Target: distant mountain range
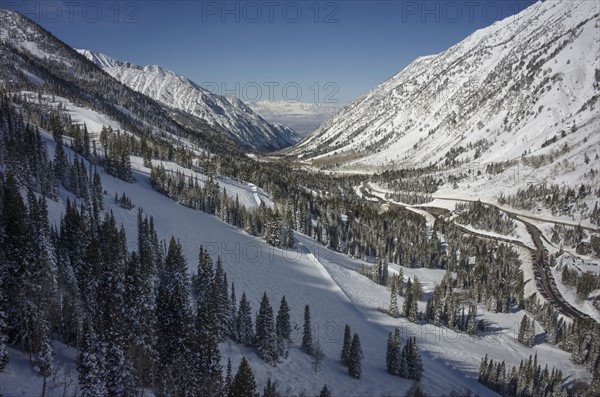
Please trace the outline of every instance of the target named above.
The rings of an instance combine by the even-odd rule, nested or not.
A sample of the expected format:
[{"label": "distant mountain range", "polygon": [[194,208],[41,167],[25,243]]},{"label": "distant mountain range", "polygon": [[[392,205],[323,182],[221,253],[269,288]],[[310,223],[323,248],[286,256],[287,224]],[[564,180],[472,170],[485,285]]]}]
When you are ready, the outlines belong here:
[{"label": "distant mountain range", "polygon": [[322,123],[328,119],[339,110],[339,106],[324,104],[281,101],[258,101],[256,102],[249,102],[248,106],[267,120],[272,123],[276,123],[285,125],[291,128],[300,136],[305,136],[319,127]]},{"label": "distant mountain range", "polygon": [[106,55],[84,51],[77,52],[31,20],[11,10],[0,9],[1,24],[0,29],[0,86],[4,86],[13,92],[26,90],[49,93],[68,98],[73,102],[93,109],[110,117],[132,132],[142,134],[152,133],[167,137],[195,136],[203,146],[212,151],[228,147],[235,151],[235,146],[244,150],[263,151],[277,150],[294,144],[299,138],[290,128],[266,121],[237,99],[228,99],[204,90],[188,79],[158,66],[142,67],[115,60]]},{"label": "distant mountain range", "polygon": [[[257,114],[253,110],[240,100],[234,97],[226,97],[212,93],[187,78],[167,69],[155,65],[149,66],[139,66],[126,62],[116,60],[104,54],[92,52],[88,50],[76,50],[100,67],[110,75],[122,83],[136,91],[155,99],[169,110],[173,110],[177,113],[183,112],[204,120],[213,127],[222,129],[232,140],[236,141],[246,148],[258,150],[276,150],[290,146],[298,141],[299,137],[292,129],[280,124],[270,123]],[[180,114],[173,116],[186,125]]]},{"label": "distant mountain range", "polygon": [[193,130],[174,120],[161,104],[146,96],[129,88],[113,78],[92,62],[34,22],[18,13],[7,9],[0,9],[0,86],[13,93],[28,91],[55,95],[68,99],[79,106],[89,108],[107,116],[120,124],[123,129],[140,136],[151,134],[173,142],[183,137],[192,139],[204,148],[212,152],[221,151],[239,151],[239,146],[225,135],[220,128],[216,128],[203,120],[195,117]]}]

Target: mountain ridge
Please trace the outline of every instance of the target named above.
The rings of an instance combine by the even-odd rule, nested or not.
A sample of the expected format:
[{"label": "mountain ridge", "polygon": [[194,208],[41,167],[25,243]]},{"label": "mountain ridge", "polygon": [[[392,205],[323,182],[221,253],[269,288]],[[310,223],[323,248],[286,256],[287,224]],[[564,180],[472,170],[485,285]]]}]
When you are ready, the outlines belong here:
[{"label": "mountain ridge", "polygon": [[[314,161],[339,162],[354,168],[409,164],[437,164],[474,162],[495,162],[518,158],[525,153],[548,154],[552,145],[542,146],[548,139],[573,125],[582,126],[589,124],[598,117],[594,109],[599,92],[598,83],[600,73],[596,67],[600,59],[600,41],[598,33],[598,5],[591,1],[537,3],[520,13],[475,32],[459,43],[440,53],[417,58],[405,68],[341,110],[293,148],[290,152],[299,158]],[[581,150],[592,145],[580,145]],[[460,153],[450,153],[451,148]]]},{"label": "mountain ridge", "polygon": [[282,149],[296,143],[299,138],[293,130],[282,125],[273,125],[254,112],[248,106],[238,99],[229,98],[210,92],[184,76],[158,65],[150,65],[142,66],[114,59],[104,54],[81,49],[77,51],[99,66],[111,76],[134,90],[150,97],[156,100],[168,109],[174,109],[205,120],[212,127],[221,129],[230,139],[238,142],[246,148],[256,150],[275,150]]}]

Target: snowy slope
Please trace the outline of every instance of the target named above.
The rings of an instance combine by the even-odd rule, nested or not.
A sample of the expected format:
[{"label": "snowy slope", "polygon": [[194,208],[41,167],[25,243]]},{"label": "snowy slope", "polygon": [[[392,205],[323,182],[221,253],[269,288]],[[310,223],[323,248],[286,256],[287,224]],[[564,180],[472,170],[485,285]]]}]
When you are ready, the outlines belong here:
[{"label": "snowy slope", "polygon": [[[173,235],[182,243],[190,272],[195,271],[200,243],[214,256],[221,255],[230,281],[234,281],[238,297],[245,291],[255,311],[264,290],[268,291],[272,305],[276,305],[284,294],[290,306],[294,344],[287,359],[273,367],[259,359],[252,349],[244,349],[229,340],[221,345],[224,364],[229,356],[236,369],[243,355],[249,358],[260,389],[264,386],[268,377],[278,382],[280,390],[316,395],[325,382],[336,396],[360,396],[403,395],[413,382],[386,374],[385,366],[386,335],[395,327],[401,327],[403,339],[415,335],[423,357],[425,371],[421,386],[432,396],[456,390],[469,389],[483,396],[496,395],[477,382],[478,361],[486,354],[514,365],[531,354],[537,353],[539,362],[559,366],[570,379],[589,378],[586,370],[571,363],[567,353],[545,343],[530,349],[519,344],[515,338],[523,313],[491,314],[480,308],[480,316],[491,323],[497,331],[476,338],[430,325],[419,326],[402,319],[391,318],[380,311],[388,305],[390,291],[361,275],[356,270],[368,264],[328,250],[308,237],[297,234],[297,249],[275,249],[262,241],[211,216],[182,206],[153,190],[149,182],[148,170],[139,166],[139,159],[134,158],[136,183],[128,184],[108,175],[100,168],[106,206],[125,227],[130,248],[136,249],[137,208],[152,215],[160,238],[166,239]],[[6,372],[0,376],[2,390],[13,395],[30,395],[41,389],[41,379],[35,376],[25,358],[11,350],[12,357]],[[362,364],[363,376],[359,381],[351,378],[339,362],[344,326],[347,322],[360,336],[365,357]],[[321,345],[326,357],[318,374],[314,373],[312,359],[299,351],[303,309],[306,304],[310,305],[314,337]],[[428,269],[405,269],[405,278],[417,276],[424,284],[424,291],[428,294],[443,275],[444,271]],[[64,209],[67,193],[61,189],[61,202],[48,201],[51,220],[56,223]],[[124,192],[137,207],[127,211],[115,204],[111,198]],[[51,396],[63,395],[60,375],[50,381]],[[60,352],[65,365],[73,367],[74,351]],[[41,131],[51,156],[55,147],[50,133]],[[76,374],[71,370],[72,383],[68,390],[76,390]],[[393,274],[399,268],[393,264],[390,270]],[[420,309],[424,310],[425,302],[419,302]],[[259,191],[248,185],[250,192]],[[67,156],[74,155],[66,148]]]},{"label": "snowy slope", "polygon": [[228,98],[212,93],[183,76],[179,75],[174,72],[156,65],[146,66],[134,65],[128,62],[116,61],[106,55],[85,50],[76,50],[81,54],[97,64],[113,77],[134,90],[150,97],[156,100],[165,106],[185,112],[208,122],[211,126],[220,128],[231,138],[247,148],[263,150],[275,150],[290,146],[298,140],[298,136],[288,127],[270,124],[237,98]]},{"label": "snowy slope", "polygon": [[338,106],[326,104],[283,101],[256,101],[248,104],[254,111],[270,122],[286,125],[291,128],[301,136],[305,136],[315,130],[338,110]]},{"label": "snowy slope", "polygon": [[[600,24],[598,17],[600,6],[598,2],[581,0],[539,2],[518,14],[476,32],[443,53],[419,58],[393,77],[343,109],[295,147],[293,153],[304,159],[339,159],[359,168],[394,164],[398,166],[417,166],[430,163],[443,164],[450,149],[459,150],[458,160],[474,163],[486,163],[518,158],[525,152],[538,155],[560,149],[567,141],[578,166],[583,162],[583,151],[592,156],[599,152],[599,135],[596,128],[585,128],[600,123],[597,99],[600,93]],[[562,131],[567,133],[567,139],[563,138],[542,147],[545,142]],[[569,135],[574,123],[576,132]]]}]

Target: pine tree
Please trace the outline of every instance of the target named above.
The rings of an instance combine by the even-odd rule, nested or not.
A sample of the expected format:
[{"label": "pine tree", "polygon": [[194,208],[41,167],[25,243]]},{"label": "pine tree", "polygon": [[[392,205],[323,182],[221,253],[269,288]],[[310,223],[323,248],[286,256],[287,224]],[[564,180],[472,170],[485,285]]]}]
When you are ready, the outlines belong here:
[{"label": "pine tree", "polygon": [[245,346],[253,346],[255,337],[254,332],[254,328],[252,320],[252,310],[244,292],[241,299],[239,304],[238,313],[236,317],[236,330],[237,342]]},{"label": "pine tree", "polygon": [[197,274],[192,277],[192,291],[196,301],[197,310],[206,311],[210,310],[209,306],[211,299],[211,291],[214,279],[214,272],[212,260],[208,254],[208,253],[201,245],[199,256]]},{"label": "pine tree", "polygon": [[467,333],[473,335],[477,333],[477,319],[476,321],[477,313],[477,307],[474,303],[469,306],[469,311],[466,329]]},{"label": "pine tree", "polygon": [[289,311],[289,307],[285,298],[283,295],[280,305],[276,319],[276,335],[279,354],[280,356],[287,357],[289,345],[291,342],[291,328]]},{"label": "pine tree", "polygon": [[423,366],[421,356],[418,350],[416,343],[416,338],[414,337],[407,340],[406,350],[406,354],[405,352],[407,366],[406,369],[406,377],[410,379],[420,380],[423,372]]},{"label": "pine tree", "polygon": [[310,355],[312,352],[313,346],[312,329],[310,315],[310,306],[306,304],[304,314],[304,320],[302,340],[301,349],[305,353]]},{"label": "pine tree", "polygon": [[274,365],[278,358],[278,350],[276,334],[272,308],[265,291],[264,292],[256,319],[256,344],[258,355],[265,361]]},{"label": "pine tree", "polygon": [[396,277],[397,285],[397,289],[399,296],[402,296],[403,295],[404,283],[404,275],[402,266],[400,266],[398,270],[398,273]]},{"label": "pine tree", "polygon": [[216,336],[220,342],[224,341],[227,333],[230,310],[227,276],[224,271],[220,257],[217,258],[217,259],[213,281],[211,286],[210,311],[215,317],[214,323]]},{"label": "pine tree", "polygon": [[45,396],[46,391],[47,379],[49,377],[52,375],[54,368],[54,355],[50,340],[47,339],[43,341],[34,361],[36,366],[39,370],[40,375],[43,377],[42,396]]},{"label": "pine tree", "polygon": [[277,315],[276,321],[276,325],[277,333],[284,339],[290,340],[291,335],[290,312],[286,299],[284,295],[281,300],[279,309]]},{"label": "pine tree", "polygon": [[193,373],[191,388],[194,395],[211,396],[220,396],[222,393],[222,368],[220,364],[221,357],[214,325],[215,317],[209,312],[198,311],[196,315],[195,324],[195,331],[192,343]]},{"label": "pine tree", "polygon": [[350,360],[350,354],[352,339],[351,330],[348,324],[346,324],[345,327],[344,332],[343,345],[341,355],[341,361],[342,365],[347,366],[349,366]]},{"label": "pine tree", "polygon": [[330,397],[332,396],[331,393],[328,388],[327,385],[324,385],[320,392],[319,397]]},{"label": "pine tree", "polygon": [[165,263],[159,275],[159,279],[156,314],[157,320],[158,356],[158,394],[171,393],[177,393],[187,386],[189,372],[185,364],[189,353],[191,320],[191,311],[189,303],[187,271],[186,261],[183,255],[181,246],[175,239],[171,237]]},{"label": "pine tree", "polygon": [[388,372],[388,373],[393,374],[392,369],[393,362],[392,358],[393,342],[393,334],[390,332],[388,335],[387,345],[386,350],[386,368]]},{"label": "pine tree", "polygon": [[529,347],[533,347],[535,339],[535,325],[534,320],[530,319],[528,315],[524,315],[519,328],[518,339],[524,345]]},{"label": "pine tree", "polygon": [[229,335],[233,340],[237,340],[236,331],[236,327],[237,305],[237,301],[234,283],[232,281],[231,285],[230,304],[229,310],[230,309],[228,322],[229,324]]},{"label": "pine tree", "polygon": [[361,362],[364,356],[362,350],[359,336],[355,333],[353,337],[351,345],[349,362],[348,371],[349,375],[357,379],[360,379],[362,372]]},{"label": "pine tree", "polygon": [[258,397],[258,394],[256,390],[256,385],[253,373],[249,364],[245,357],[243,357],[237,372],[233,380],[230,392],[230,397]]},{"label": "pine tree", "polygon": [[408,318],[411,311],[412,304],[413,298],[412,293],[413,291],[411,279],[408,279],[405,290],[403,308],[403,312],[404,316]]},{"label": "pine tree", "polygon": [[267,379],[267,384],[265,385],[263,393],[263,397],[278,397],[278,394],[275,383],[271,381],[271,377]]},{"label": "pine tree", "polygon": [[135,394],[135,380],[132,373],[130,361],[125,352],[125,344],[123,338],[115,333],[110,333],[106,338],[105,347],[106,345],[106,361],[105,370],[107,395],[112,396],[127,396]]},{"label": "pine tree", "polygon": [[398,317],[399,315],[399,311],[397,299],[398,298],[398,294],[396,284],[397,283],[393,280],[391,285],[390,292],[390,304],[389,309],[390,315],[394,317]]},{"label": "pine tree", "polygon": [[231,387],[233,382],[233,378],[231,360],[229,357],[226,370],[226,374],[223,385],[223,396],[229,396],[231,393]]},{"label": "pine tree", "polygon": [[107,395],[106,385],[104,381],[105,377],[104,372],[105,368],[104,357],[98,348],[97,343],[97,337],[93,331],[88,321],[84,321],[81,342],[78,358],[78,368],[79,390],[80,396],[85,397],[101,397]]},{"label": "pine tree", "polygon": [[387,351],[386,358],[386,365],[387,369],[390,374],[400,376],[401,356],[401,339],[400,330],[395,327],[394,334],[390,333],[388,339]]},{"label": "pine tree", "polygon": [[382,275],[382,271],[381,260],[378,255],[374,260],[373,264],[372,269],[371,268],[372,273],[371,277],[373,281],[380,284],[381,283]]}]

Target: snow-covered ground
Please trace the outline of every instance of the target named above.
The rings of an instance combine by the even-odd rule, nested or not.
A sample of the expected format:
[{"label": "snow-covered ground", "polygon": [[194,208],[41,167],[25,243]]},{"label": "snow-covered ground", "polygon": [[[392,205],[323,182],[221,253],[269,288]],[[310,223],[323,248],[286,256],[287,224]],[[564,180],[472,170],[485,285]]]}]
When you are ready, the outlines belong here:
[{"label": "snow-covered ground", "polygon": [[[243,354],[249,357],[260,388],[265,384],[267,377],[277,380],[282,390],[301,391],[314,396],[326,382],[334,395],[356,396],[400,395],[411,386],[411,382],[385,373],[385,356],[387,335],[395,327],[401,327],[403,338],[415,336],[422,352],[425,369],[422,385],[426,392],[436,395],[454,390],[470,389],[484,396],[495,395],[476,381],[480,359],[487,353],[496,360],[505,360],[514,366],[529,355],[538,352],[538,361],[561,367],[565,376],[588,379],[586,370],[570,363],[568,354],[551,346],[542,344],[530,349],[517,343],[514,336],[523,313],[491,314],[481,308],[479,315],[491,324],[489,334],[473,337],[429,325],[416,325],[402,318],[392,318],[381,311],[389,306],[389,289],[374,283],[356,270],[369,264],[328,250],[306,236],[297,234],[298,248],[285,250],[272,248],[261,240],[222,222],[215,217],[187,208],[156,192],[150,186],[147,171],[139,167],[134,173],[137,182],[129,184],[101,172],[106,206],[125,227],[131,249],[135,249],[137,209],[127,210],[115,204],[111,197],[124,191],[135,205],[152,215],[160,238],[166,239],[173,235],[181,242],[191,272],[195,271],[198,252],[201,243],[214,257],[221,255],[230,281],[234,282],[238,296],[245,291],[255,311],[263,291],[267,291],[273,306],[277,306],[284,294],[291,308],[291,319],[294,326],[294,344],[287,359],[273,367],[259,360],[252,350],[243,350],[229,340],[222,345],[223,364],[229,356],[236,368]],[[29,395],[39,387],[41,380],[27,372],[30,365],[14,351],[7,372],[0,377],[3,391],[15,395]],[[363,377],[359,380],[352,379],[338,362],[345,323],[360,335],[365,357],[363,361]],[[299,343],[304,305],[310,305],[315,340],[319,341],[326,357],[319,372],[315,374],[312,359],[299,351]],[[442,278],[443,270],[404,269],[405,278],[418,276],[426,293]],[[60,203],[49,201],[49,209],[52,221],[57,222],[64,208],[66,193],[62,190]],[[49,133],[42,132],[51,152],[54,146]],[[72,363],[75,352],[69,350],[70,358],[62,360]],[[62,395],[61,389],[52,389],[52,395]],[[425,302],[419,302],[420,309],[424,310]],[[391,272],[397,271],[398,266],[392,265]]]}]

